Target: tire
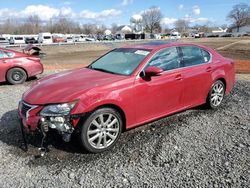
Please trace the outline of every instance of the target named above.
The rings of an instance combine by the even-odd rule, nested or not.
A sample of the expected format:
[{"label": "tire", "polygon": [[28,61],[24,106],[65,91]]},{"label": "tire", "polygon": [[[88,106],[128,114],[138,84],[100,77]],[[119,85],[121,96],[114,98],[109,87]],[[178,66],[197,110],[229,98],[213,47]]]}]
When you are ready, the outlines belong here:
[{"label": "tire", "polygon": [[220,80],[216,80],[218,81],[214,82],[209,92],[206,102],[206,106],[211,109],[215,109],[219,107],[221,105],[224,98],[225,92],[225,84]]},{"label": "tire", "polygon": [[91,153],[100,153],[105,151],[108,150],[114,146],[118,139],[120,135],[122,130],[123,124],[121,116],[115,109],[109,108],[100,108],[93,112],[84,119],[80,124],[80,133],[79,135],[81,144],[85,150]]},{"label": "tire", "polygon": [[14,85],[17,84],[21,84],[25,82],[27,78],[27,74],[26,73],[23,69],[19,68],[14,68],[10,69],[7,73],[6,78],[8,82]]}]

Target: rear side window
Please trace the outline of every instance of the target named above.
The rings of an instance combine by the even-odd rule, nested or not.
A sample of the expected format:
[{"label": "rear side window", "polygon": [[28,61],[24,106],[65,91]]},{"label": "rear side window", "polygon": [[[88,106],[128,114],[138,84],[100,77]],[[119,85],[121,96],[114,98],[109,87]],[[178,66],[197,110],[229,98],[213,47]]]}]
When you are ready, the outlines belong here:
[{"label": "rear side window", "polygon": [[3,51],[0,51],[0,59],[5,58],[4,55]]},{"label": "rear side window", "polygon": [[10,52],[0,51],[0,59],[5,58],[10,58],[14,56],[14,53]]},{"label": "rear side window", "polygon": [[178,53],[177,48],[173,47],[174,48],[167,48],[163,50],[162,50],[154,55],[154,56],[150,61],[148,65],[149,66],[155,66],[160,68],[165,71],[174,69],[179,68],[179,57]]},{"label": "rear side window", "polygon": [[210,53],[202,49],[201,49],[205,63],[209,62],[211,58]]},{"label": "rear side window", "polygon": [[10,58],[14,57],[15,53],[11,52],[4,52],[6,55],[5,54],[6,58]]},{"label": "rear side window", "polygon": [[181,47],[182,54],[181,67],[186,67],[196,65],[202,64],[208,62],[210,60],[210,56],[209,53],[197,47],[191,46],[183,46],[185,47]]}]

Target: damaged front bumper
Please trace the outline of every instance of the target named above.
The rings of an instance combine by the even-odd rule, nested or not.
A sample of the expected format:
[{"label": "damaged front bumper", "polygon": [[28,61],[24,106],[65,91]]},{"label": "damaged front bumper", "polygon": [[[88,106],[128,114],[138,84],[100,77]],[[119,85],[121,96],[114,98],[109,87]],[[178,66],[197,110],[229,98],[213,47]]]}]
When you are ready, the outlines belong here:
[{"label": "damaged front bumper", "polygon": [[62,137],[62,138],[65,142],[69,142],[71,138],[71,134],[73,133],[74,129],[73,125],[70,122],[72,121],[70,117],[56,117],[52,116],[54,117],[41,117],[40,120],[39,127],[42,132],[46,133],[50,130],[48,129],[54,129],[58,131],[58,132]]},{"label": "damaged front bumper", "polygon": [[40,115],[40,111],[44,108],[43,106],[31,105],[21,101],[19,104],[18,112],[22,128],[25,133],[30,133],[38,131],[44,133],[42,134],[47,134],[51,128],[52,129],[57,130],[57,131],[62,137],[62,138],[65,142],[69,142],[71,138],[71,135],[74,131],[80,119],[85,114],[77,115],[62,115],[58,114],[57,116],[42,116]]}]

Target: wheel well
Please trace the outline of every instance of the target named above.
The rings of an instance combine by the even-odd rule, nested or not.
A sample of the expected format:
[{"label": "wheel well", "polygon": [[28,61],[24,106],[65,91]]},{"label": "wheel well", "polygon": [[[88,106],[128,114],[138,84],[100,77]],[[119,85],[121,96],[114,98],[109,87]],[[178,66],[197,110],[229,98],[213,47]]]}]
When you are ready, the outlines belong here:
[{"label": "wheel well", "polygon": [[226,90],[227,84],[226,85],[226,80],[223,78],[219,78],[218,80],[222,81],[225,86],[225,90]]},{"label": "wheel well", "polygon": [[28,79],[28,74],[26,70],[24,68],[20,67],[13,67],[9,68],[6,72],[5,78],[7,81],[7,73],[12,69],[17,68],[22,69],[26,74]]},{"label": "wheel well", "polygon": [[126,117],[124,112],[119,106],[112,104],[106,104],[104,105],[98,106],[97,108],[93,110],[93,111],[98,109],[108,107],[108,108],[112,108],[118,111],[122,118],[123,124],[122,131],[123,133],[126,129]]}]

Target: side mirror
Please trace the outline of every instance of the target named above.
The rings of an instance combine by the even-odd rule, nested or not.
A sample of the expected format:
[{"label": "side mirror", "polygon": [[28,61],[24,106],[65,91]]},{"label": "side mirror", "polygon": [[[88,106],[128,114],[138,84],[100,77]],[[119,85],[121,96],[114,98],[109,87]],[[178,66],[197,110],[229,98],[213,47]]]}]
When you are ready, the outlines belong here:
[{"label": "side mirror", "polygon": [[150,66],[146,68],[145,71],[144,70],[146,76],[156,76],[160,75],[163,71],[162,69],[154,66]]}]

